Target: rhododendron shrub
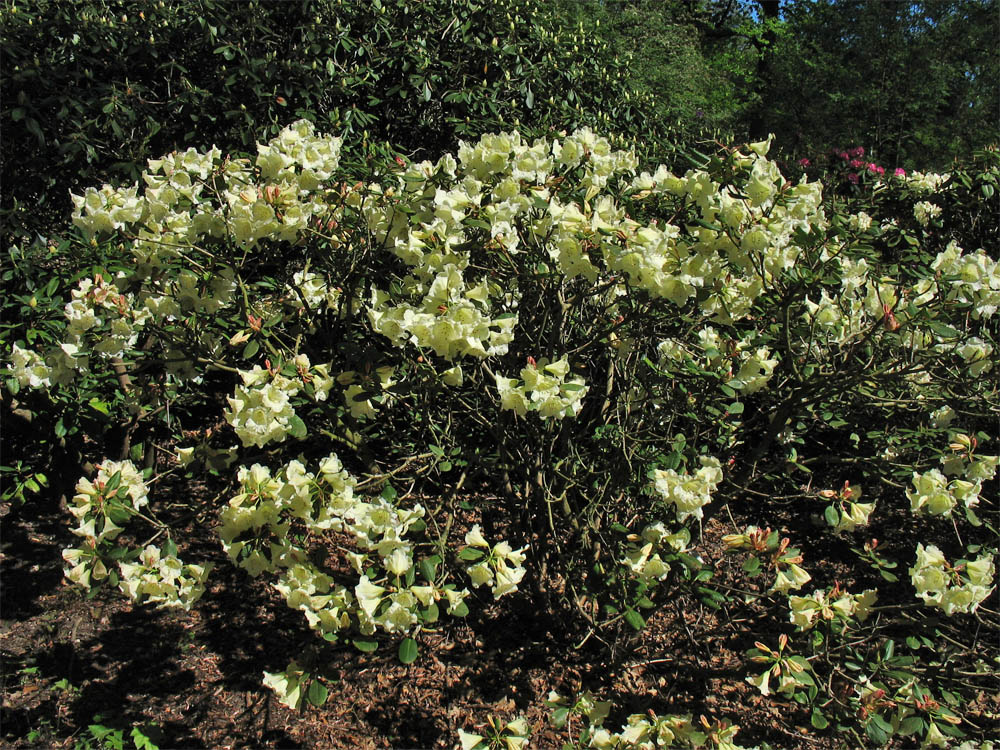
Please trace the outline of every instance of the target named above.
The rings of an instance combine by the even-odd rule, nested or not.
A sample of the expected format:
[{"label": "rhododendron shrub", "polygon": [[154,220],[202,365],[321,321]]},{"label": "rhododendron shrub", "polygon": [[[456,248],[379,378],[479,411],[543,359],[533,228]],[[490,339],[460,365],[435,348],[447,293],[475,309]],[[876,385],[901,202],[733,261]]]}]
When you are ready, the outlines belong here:
[{"label": "rhododendron shrub", "polygon": [[[683,175],[638,160],[587,129],[530,142],[513,132],[484,136],[433,162],[345,163],[340,142],[300,120],[245,160],[192,149],[152,161],[140,184],[74,194],[74,223],[92,244],[114,250],[113,263],[79,278],[63,310],[62,337],[45,347],[10,341],[8,386],[60,394],[93,382],[122,392],[121,417],[133,426],[162,419],[180,434],[169,471],[226,475],[230,487],[214,516],[224,554],[250,577],[264,576],[322,637],[373,648],[378,639],[398,641],[401,660],[413,661],[420,632],[475,605],[529,590],[579,615],[590,630],[612,643],[682,588],[717,607],[728,597],[711,587],[714,562],[701,546],[701,529],[725,503],[751,509],[788,492],[834,536],[860,540],[883,513],[910,513],[928,534],[941,532],[940,519],[969,525],[959,540],[995,550],[996,537],[979,519],[997,463],[978,449],[987,423],[969,401],[994,409],[1000,268],[987,250],[932,234],[933,210],[881,216],[877,204],[850,213],[807,178],[789,182],[769,156],[770,140],[694,159]],[[824,702],[820,692],[867,624],[882,591],[869,585],[824,587],[823,562],[798,540],[754,525],[723,540],[750,578],[767,573],[747,597],[775,599],[798,630],[775,650],[761,641],[749,661],[768,665],[750,684],[796,701],[850,717],[866,694]],[[108,580],[134,599],[188,608],[203,594],[210,567],[178,558],[172,530],[147,498],[147,477],[110,454],[95,482],[81,478],[73,509],[82,545],[65,550],[68,577],[87,588]],[[950,615],[976,615],[993,583],[993,552],[984,549],[972,562],[950,564],[928,535],[911,573],[914,596]],[[296,664],[265,679],[288,706],[300,706],[310,674]],[[886,243],[901,219],[926,232],[912,262],[902,264]],[[172,538],[170,549],[132,545],[125,523],[150,525]],[[688,717],[661,726],[630,720],[623,737],[695,731]],[[456,521],[457,492],[474,485],[496,501],[467,509],[474,521]],[[915,685],[877,671],[865,676],[901,701]],[[872,542],[857,558],[886,573],[890,568]],[[894,419],[917,439],[864,431]],[[952,450],[942,464],[934,440]]]}]

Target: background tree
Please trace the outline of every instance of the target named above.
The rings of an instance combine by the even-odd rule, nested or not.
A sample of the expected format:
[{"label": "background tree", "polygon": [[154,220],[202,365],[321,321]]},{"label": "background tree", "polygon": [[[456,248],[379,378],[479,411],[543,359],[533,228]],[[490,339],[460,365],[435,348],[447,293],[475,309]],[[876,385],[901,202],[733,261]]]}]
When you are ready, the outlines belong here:
[{"label": "background tree", "polygon": [[1000,24],[996,0],[956,0],[902,3],[820,0],[783,5],[780,12],[788,30],[776,40],[769,79],[761,81],[763,112],[782,149],[802,153],[862,144],[884,164],[912,168],[946,167],[954,157],[997,140],[1000,109],[1000,68],[995,50]]}]

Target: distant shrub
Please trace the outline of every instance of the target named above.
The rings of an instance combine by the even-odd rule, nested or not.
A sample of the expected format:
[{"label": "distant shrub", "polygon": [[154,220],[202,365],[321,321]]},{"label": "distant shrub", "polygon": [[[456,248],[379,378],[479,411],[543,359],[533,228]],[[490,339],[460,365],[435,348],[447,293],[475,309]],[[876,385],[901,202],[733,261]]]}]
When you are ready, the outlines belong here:
[{"label": "distant shrub", "polygon": [[54,227],[69,208],[67,192],[100,180],[134,182],[150,157],[191,146],[253,152],[257,137],[274,135],[290,121],[305,117],[353,142],[387,140],[421,158],[436,158],[457,145],[458,138],[516,124],[539,130],[588,124],[631,134],[650,132],[650,123],[640,115],[645,99],[625,87],[628,61],[610,56],[603,43],[544,15],[548,6],[538,0],[518,1],[315,0],[293,3],[222,1],[14,0],[0,9],[4,87],[0,162],[5,184],[1,207],[10,232]]}]

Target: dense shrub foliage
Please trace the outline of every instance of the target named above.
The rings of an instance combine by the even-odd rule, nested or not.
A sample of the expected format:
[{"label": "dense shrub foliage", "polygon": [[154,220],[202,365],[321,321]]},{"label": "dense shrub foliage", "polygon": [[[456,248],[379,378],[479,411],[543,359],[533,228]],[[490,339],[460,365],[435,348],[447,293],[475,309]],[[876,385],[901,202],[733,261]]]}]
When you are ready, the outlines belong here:
[{"label": "dense shrub foliage", "polygon": [[[747,654],[746,679],[764,694],[808,706],[816,728],[838,727],[852,741],[883,744],[896,735],[942,744],[969,731],[962,707],[997,674],[977,629],[996,634],[998,614],[986,603],[996,580],[997,359],[1000,274],[994,252],[972,243],[996,230],[964,221],[1000,169],[996,151],[951,174],[877,175],[828,190],[807,176],[791,182],[768,156],[770,140],[691,159],[683,175],[639,160],[586,128],[531,141],[513,131],[483,136],[434,161],[351,159],[342,142],[301,119],[246,157],[192,148],[153,160],[134,186],[89,188],[73,194],[75,239],[60,281],[24,275],[23,320],[3,329],[8,389],[66,442],[85,429],[106,452],[93,477],[80,478],[70,506],[80,544],[64,550],[67,577],[89,590],[111,584],[136,601],[189,608],[203,595],[211,567],[191,558],[157,506],[155,481],[164,474],[228,476],[230,489],[212,515],[226,556],[249,576],[264,576],[321,637],[367,650],[391,642],[405,663],[419,658],[420,633],[491,599],[531,594],[620,655],[651,612],[684,591],[720,607],[737,593],[712,581],[716,562],[701,545],[702,525],[728,504],[768,518],[770,503],[792,501],[819,524],[814,539],[788,539],[764,524],[734,530],[724,541],[747,575],[739,596],[772,601],[786,622]],[[550,696],[554,721],[583,732],[574,741],[592,747],[733,746],[734,726],[677,716],[632,716],[619,733],[602,727],[608,709],[593,696]],[[323,702],[327,690],[306,662],[264,678],[288,706]],[[526,726],[491,722],[494,735],[462,735],[466,747],[520,742]],[[830,536],[840,540],[850,579],[833,580],[817,548]],[[886,549],[870,532],[881,523],[912,525],[912,544]],[[499,499],[478,509],[459,494],[470,486]],[[170,541],[143,546],[147,527]]]},{"label": "dense shrub foliage", "polygon": [[109,179],[126,183],[137,179],[146,159],[173,150],[218,144],[233,152],[252,151],[259,136],[272,136],[291,121],[305,117],[355,143],[388,140],[404,151],[434,158],[456,147],[458,139],[518,122],[538,130],[587,124],[626,133],[647,132],[653,124],[642,112],[651,95],[640,96],[626,85],[628,59],[611,54],[603,42],[549,14],[545,2],[489,2],[308,0],[304,2],[183,2],[104,0],[12,0],[0,10],[5,96],[1,112],[5,134],[0,147],[3,172],[7,177],[2,206],[9,229],[48,231],[67,210],[66,191]]}]

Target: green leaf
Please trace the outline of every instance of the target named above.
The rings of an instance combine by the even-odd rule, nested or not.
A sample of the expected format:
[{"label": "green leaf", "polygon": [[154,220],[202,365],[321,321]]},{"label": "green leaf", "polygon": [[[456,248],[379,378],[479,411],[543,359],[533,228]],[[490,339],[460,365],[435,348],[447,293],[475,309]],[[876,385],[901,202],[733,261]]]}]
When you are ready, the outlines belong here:
[{"label": "green leaf", "polygon": [[467,561],[475,561],[479,560],[483,557],[484,553],[483,551],[472,547],[465,547],[458,554],[459,559]]},{"label": "green leaf", "polygon": [[360,651],[364,653],[371,653],[377,650],[379,644],[375,639],[359,637],[352,640],[352,644]]},{"label": "green leaf", "polygon": [[551,723],[555,728],[560,729],[565,725],[571,709],[567,707],[561,707],[553,711],[551,717]]},{"label": "green leaf", "polygon": [[141,463],[144,455],[144,443],[138,442],[131,447],[129,452],[131,460],[135,463]]},{"label": "green leaf", "polygon": [[141,727],[133,727],[130,734],[136,749],[137,750],[159,750],[159,746],[155,743],[149,735],[153,733],[152,728],[147,726]]},{"label": "green leaf", "polygon": [[163,545],[163,554],[166,556],[171,556],[176,557],[178,553],[178,549],[175,543],[172,538],[168,538],[167,542]]},{"label": "green leaf", "polygon": [[941,322],[932,320],[927,323],[928,327],[937,335],[947,338],[955,338],[960,335],[959,331]]},{"label": "green leaf", "polygon": [[116,471],[108,480],[104,488],[105,493],[111,493],[117,490],[120,486],[122,477],[120,471]]},{"label": "green leaf", "polygon": [[249,359],[256,355],[260,348],[259,342],[256,340],[250,340],[243,349],[242,356],[245,359]]},{"label": "green leaf", "polygon": [[88,403],[89,406],[99,412],[107,416],[110,415],[110,409],[107,403],[102,401],[96,397],[92,397]]},{"label": "green leaf", "polygon": [[902,736],[907,736],[915,734],[922,734],[927,722],[919,716],[910,716],[901,722],[897,733]]},{"label": "green leaf", "polygon": [[799,673],[795,673],[793,677],[797,683],[809,686],[815,686],[815,681],[811,675],[807,672],[801,672]]},{"label": "green leaf", "polygon": [[708,229],[714,231],[719,232],[723,231],[722,227],[716,224],[713,224],[701,219],[692,219],[692,223],[700,227]]},{"label": "green leaf", "polygon": [[893,732],[891,725],[886,722],[880,715],[875,714],[867,724],[865,728],[867,734],[877,745],[883,745],[887,743]]},{"label": "green leaf", "polygon": [[728,413],[735,415],[743,414],[744,410],[744,403],[736,401],[728,405]]},{"label": "green leaf", "polygon": [[307,698],[310,703],[316,707],[320,707],[325,704],[329,694],[327,687],[322,683],[315,679],[310,685],[307,694]]},{"label": "green leaf", "polygon": [[410,664],[415,661],[419,653],[418,645],[413,638],[407,637],[402,640],[399,645],[398,654],[399,661],[403,664]]},{"label": "green leaf", "polygon": [[289,434],[296,439],[302,439],[306,437],[308,431],[306,426],[302,419],[296,415],[293,415],[289,421]]},{"label": "green leaf", "polygon": [[36,137],[40,146],[44,146],[45,142],[45,138],[37,120],[30,118],[26,120],[25,125],[26,129]]},{"label": "green leaf", "polygon": [[528,87],[526,93],[525,100],[525,104],[528,109],[532,109],[534,104],[534,96],[532,91],[530,87]]},{"label": "green leaf", "polygon": [[641,615],[635,610],[631,608],[627,608],[625,614],[625,619],[628,624],[636,630],[642,630],[645,626],[645,621]]},{"label": "green leaf", "polygon": [[418,566],[422,575],[426,581],[431,582],[435,581],[437,568],[441,561],[441,558],[437,555],[434,556],[423,558],[419,561]]},{"label": "green leaf", "polygon": [[835,506],[831,505],[824,510],[824,517],[829,526],[835,527],[839,524],[840,516],[839,512]]},{"label": "green leaf", "polygon": [[678,558],[684,566],[693,571],[698,571],[702,569],[703,565],[698,559],[686,553],[680,552],[682,553],[678,553]]}]

